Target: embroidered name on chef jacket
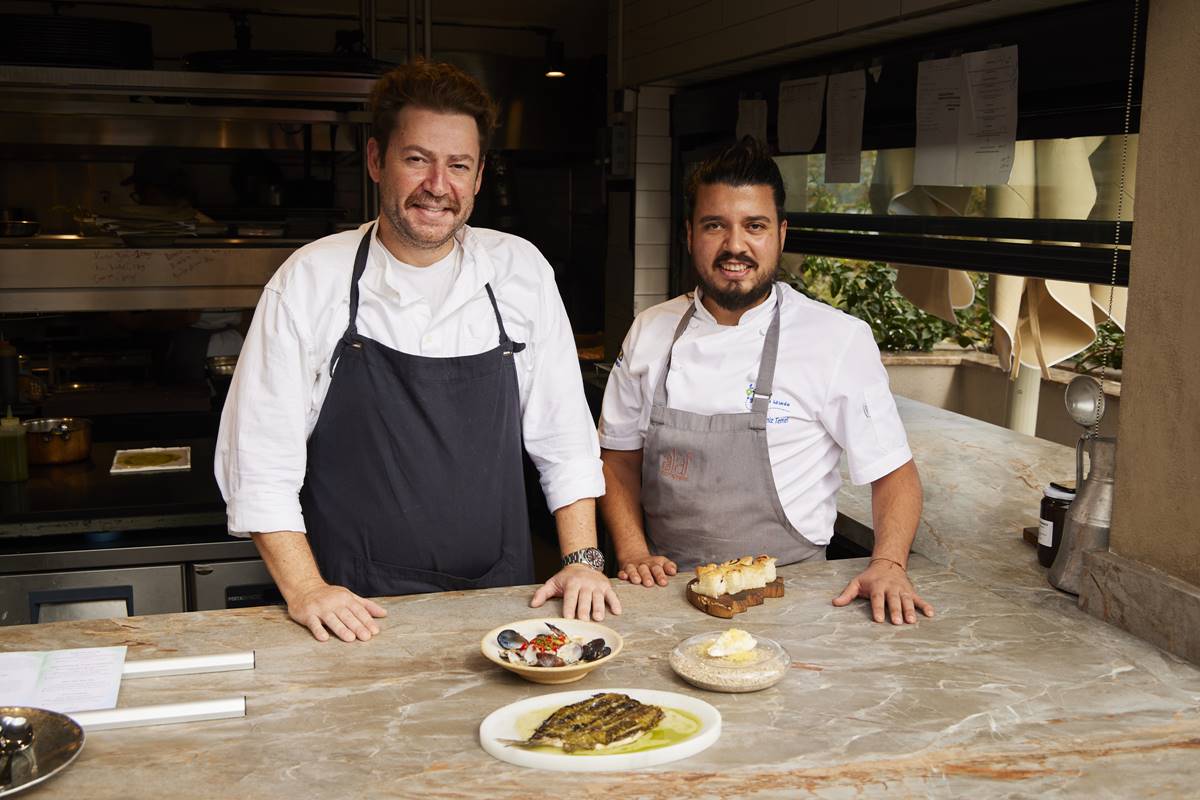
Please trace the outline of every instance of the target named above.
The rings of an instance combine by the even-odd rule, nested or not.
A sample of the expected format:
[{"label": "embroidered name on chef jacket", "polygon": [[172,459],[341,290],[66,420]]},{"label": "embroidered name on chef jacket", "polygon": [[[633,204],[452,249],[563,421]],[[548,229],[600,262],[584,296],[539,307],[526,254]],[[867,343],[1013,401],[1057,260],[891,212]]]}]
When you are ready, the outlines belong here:
[{"label": "embroidered name on chef jacket", "polygon": [[[767,412],[767,424],[786,424],[790,421],[791,402],[772,395]],[[752,381],[747,386],[745,392],[744,403],[747,410],[752,410],[755,385]]]}]

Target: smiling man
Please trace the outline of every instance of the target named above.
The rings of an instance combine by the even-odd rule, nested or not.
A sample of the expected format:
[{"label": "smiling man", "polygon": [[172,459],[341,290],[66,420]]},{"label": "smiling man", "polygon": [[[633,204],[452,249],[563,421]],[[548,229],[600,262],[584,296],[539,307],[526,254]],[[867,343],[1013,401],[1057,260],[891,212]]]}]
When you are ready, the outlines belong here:
[{"label": "smiling man", "polygon": [[841,455],[846,453],[853,482],[872,485],[875,549],[867,568],[832,602],[842,607],[859,595],[870,600],[875,621],[915,622],[917,613],[934,613],[907,578],[906,565],[921,509],[921,485],[870,329],[865,323],[802,295],[775,278],[786,232],[783,182],[776,164],[749,136],[695,167],[687,186],[687,243],[699,285],[697,291],[643,311],[634,321],[607,384],[599,427],[607,490],[599,506],[613,538],[621,578],[646,586],[663,585],[678,570],[760,553],[776,556],[782,565],[822,558],[833,532]]},{"label": "smiling man", "polygon": [[621,612],[596,548],[595,498],[604,491],[599,449],[583,391],[573,337],[550,267],[534,246],[518,237],[465,225],[481,185],[487,141],[495,122],[495,106],[475,80],[451,65],[417,61],[382,76],[371,96],[373,123],[367,154],[370,174],[378,185],[382,213],[369,224],[310,243],[292,255],[268,283],[259,302],[222,415],[215,472],[227,504],[229,532],[252,537],[288,605],[289,615],[319,639],[365,640],[378,633],[384,610],[369,597],[531,583],[533,570],[522,466],[523,448],[535,463],[558,529],[564,567],[533,595],[532,606],[562,594],[565,616],[603,618],[606,606]]}]

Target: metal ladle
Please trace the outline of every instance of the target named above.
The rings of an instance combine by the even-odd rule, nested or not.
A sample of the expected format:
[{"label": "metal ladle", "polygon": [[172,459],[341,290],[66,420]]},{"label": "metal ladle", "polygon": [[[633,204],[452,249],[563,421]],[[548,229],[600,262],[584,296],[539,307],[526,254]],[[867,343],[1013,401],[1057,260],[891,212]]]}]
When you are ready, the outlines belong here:
[{"label": "metal ladle", "polygon": [[1089,435],[1089,430],[1095,425],[1097,435],[1099,423],[1105,412],[1105,399],[1101,384],[1093,377],[1086,375],[1079,375],[1070,381],[1064,395],[1064,401],[1068,413],[1075,422],[1086,428],[1076,445],[1076,491],[1081,491],[1083,480],[1083,454],[1084,444]]},{"label": "metal ladle", "polygon": [[32,744],[34,736],[33,728],[28,719],[22,716],[6,716],[0,716],[0,754],[4,759],[4,764],[0,771],[0,789],[7,788],[12,781],[12,759],[15,754],[24,750]]}]

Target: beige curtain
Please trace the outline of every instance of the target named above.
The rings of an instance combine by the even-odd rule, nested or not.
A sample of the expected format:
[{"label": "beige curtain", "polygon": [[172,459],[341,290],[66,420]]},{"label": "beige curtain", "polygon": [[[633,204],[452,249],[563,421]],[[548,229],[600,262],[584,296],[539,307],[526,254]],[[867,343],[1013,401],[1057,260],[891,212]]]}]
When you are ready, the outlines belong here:
[{"label": "beige curtain", "polygon": [[[873,213],[927,216],[964,216],[973,190],[969,187],[912,186],[914,149],[879,151],[868,195]],[[974,287],[969,276],[963,271],[894,264],[897,271],[896,288],[916,306],[951,323],[955,322],[954,309],[968,307],[974,302]]]},{"label": "beige curtain", "polygon": [[[1015,378],[1022,364],[1047,372],[1049,367],[1081,352],[1094,340],[1097,326],[1105,319],[1111,293],[1113,320],[1124,329],[1126,289],[1070,282],[994,275],[989,283],[994,345],[1002,366]],[[1075,219],[1115,219],[1120,181],[1122,136],[1017,142],[1012,173],[1007,185],[986,187],[984,214],[990,217]],[[880,151],[870,192],[874,213],[949,215],[964,215],[970,200],[971,187],[915,187],[911,185],[913,153],[909,151]],[[897,289],[921,309],[953,322],[953,309],[970,305],[974,291],[966,272],[897,265]],[[1126,196],[1121,204],[1122,219],[1132,219],[1135,152],[1136,139],[1131,138],[1127,162]]]}]

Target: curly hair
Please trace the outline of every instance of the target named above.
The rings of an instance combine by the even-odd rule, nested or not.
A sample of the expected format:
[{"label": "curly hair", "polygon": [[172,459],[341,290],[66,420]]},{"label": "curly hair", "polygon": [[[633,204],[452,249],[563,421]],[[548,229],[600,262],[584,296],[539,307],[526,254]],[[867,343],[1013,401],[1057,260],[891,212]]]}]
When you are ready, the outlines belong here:
[{"label": "curly hair", "polygon": [[481,155],[486,152],[491,133],[496,126],[498,114],[497,106],[480,83],[461,69],[450,64],[419,59],[389,71],[380,78],[371,91],[369,105],[372,116],[371,133],[379,144],[381,154],[386,151],[398,112],[406,106],[413,106],[444,113],[460,113],[474,118],[478,129]]}]

